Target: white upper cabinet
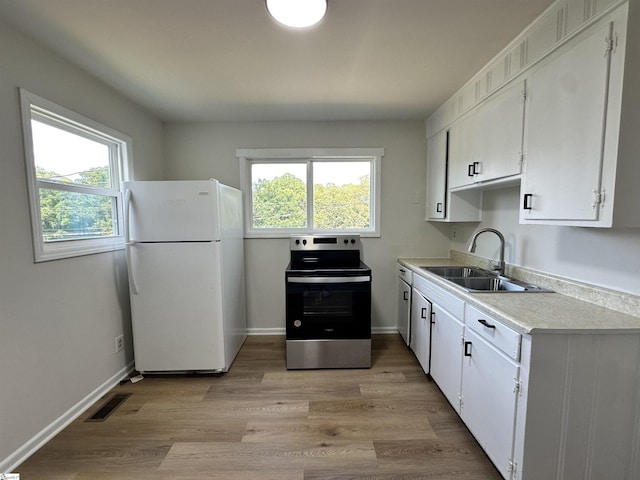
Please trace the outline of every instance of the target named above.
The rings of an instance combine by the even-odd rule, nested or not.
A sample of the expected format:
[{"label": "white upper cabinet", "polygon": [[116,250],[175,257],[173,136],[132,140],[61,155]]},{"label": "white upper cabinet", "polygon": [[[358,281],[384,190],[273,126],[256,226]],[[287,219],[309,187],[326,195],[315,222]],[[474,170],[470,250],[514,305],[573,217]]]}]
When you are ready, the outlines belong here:
[{"label": "white upper cabinet", "polygon": [[613,192],[615,188],[614,176],[604,174],[615,172],[617,160],[617,135],[626,30],[626,7],[604,18],[580,34],[531,71],[528,102],[527,129],[525,139],[526,163],[521,192],[521,222],[608,227],[612,225]]},{"label": "white upper cabinet", "polygon": [[447,184],[446,180],[447,170],[448,136],[448,131],[442,131],[429,139],[427,146],[427,219],[444,219],[446,216],[446,190]]},{"label": "white upper cabinet", "polygon": [[448,184],[449,188],[456,188],[473,184],[475,180],[473,169],[473,164],[476,159],[477,144],[476,135],[477,129],[476,114],[476,110],[473,110],[453,124],[450,129],[449,142],[449,163]]},{"label": "white upper cabinet", "polygon": [[521,170],[522,149],[524,120],[524,110],[526,86],[524,81],[519,81],[507,87],[484,103],[478,108],[476,117],[476,136],[477,152],[474,166],[475,181],[487,181],[520,174]]},{"label": "white upper cabinet", "polygon": [[[427,120],[427,136],[429,140],[440,131],[449,130],[447,201],[451,199],[451,194],[511,185],[521,180],[520,223],[599,227],[640,227],[640,189],[636,187],[640,172],[640,163],[637,159],[640,148],[640,97],[637,93],[640,82],[640,55],[625,46],[640,45],[640,3],[621,0],[557,0],[551,6]],[[445,207],[445,221],[453,221],[457,208],[450,202]],[[474,205],[481,210],[481,201]]]},{"label": "white upper cabinet", "polygon": [[453,189],[482,182],[486,182],[520,174],[521,166],[524,118],[525,81],[519,81],[512,84],[490,97],[474,110],[452,125],[450,137],[450,163],[449,186]]},{"label": "white upper cabinet", "polygon": [[447,186],[447,173],[450,167],[449,162],[449,138],[450,134],[449,130],[444,130],[429,138],[427,145],[427,191],[426,220],[442,222],[481,222],[481,208],[482,192],[473,190],[453,193]]}]

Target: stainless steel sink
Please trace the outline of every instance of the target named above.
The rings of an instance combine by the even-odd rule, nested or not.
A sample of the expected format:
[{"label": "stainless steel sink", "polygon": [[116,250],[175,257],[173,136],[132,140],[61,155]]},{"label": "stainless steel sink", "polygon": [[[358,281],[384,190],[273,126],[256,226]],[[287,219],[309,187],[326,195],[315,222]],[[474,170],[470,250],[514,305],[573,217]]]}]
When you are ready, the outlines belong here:
[{"label": "stainless steel sink", "polygon": [[496,273],[476,267],[468,266],[446,266],[432,267],[426,266],[420,268],[440,276],[450,278],[461,278],[486,277],[495,276]]},{"label": "stainless steel sink", "polygon": [[469,291],[478,292],[547,292],[550,291],[541,287],[509,279],[498,277],[457,278],[453,277],[446,279],[464,288]]},{"label": "stainless steel sink", "polygon": [[506,292],[526,292],[530,293],[537,292],[551,292],[552,290],[505,277],[499,275],[495,272],[476,267],[468,266],[438,266],[436,267],[424,266],[419,268],[439,276],[461,287],[467,291],[476,293],[487,292],[485,293]]}]

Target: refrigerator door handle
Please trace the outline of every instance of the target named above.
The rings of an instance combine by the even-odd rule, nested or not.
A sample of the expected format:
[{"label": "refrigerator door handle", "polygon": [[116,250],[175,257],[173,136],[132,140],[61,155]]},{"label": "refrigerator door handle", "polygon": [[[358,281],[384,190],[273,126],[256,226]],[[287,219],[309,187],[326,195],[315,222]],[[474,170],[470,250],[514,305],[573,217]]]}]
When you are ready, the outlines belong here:
[{"label": "refrigerator door handle", "polygon": [[124,197],[125,208],[124,209],[124,221],[125,247],[128,269],[128,274],[131,291],[134,295],[138,295],[139,291],[135,277],[134,268],[132,260],[132,253],[131,249],[135,242],[132,242],[130,238],[130,209],[132,193],[130,189],[126,189]]},{"label": "refrigerator door handle", "polygon": [[124,193],[124,231],[125,243],[129,245],[130,239],[130,222],[129,218],[130,214],[130,206],[132,194],[131,189],[127,188]]}]

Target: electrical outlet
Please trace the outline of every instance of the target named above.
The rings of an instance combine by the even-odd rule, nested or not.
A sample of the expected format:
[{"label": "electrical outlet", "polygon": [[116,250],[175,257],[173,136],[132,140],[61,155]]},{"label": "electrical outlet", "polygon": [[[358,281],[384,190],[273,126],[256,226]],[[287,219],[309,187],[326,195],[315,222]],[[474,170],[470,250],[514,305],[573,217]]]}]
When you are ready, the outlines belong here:
[{"label": "electrical outlet", "polygon": [[457,234],[456,230],[454,228],[452,231],[452,238],[455,239]]},{"label": "electrical outlet", "polygon": [[116,352],[117,353],[123,350],[124,346],[124,335],[120,335],[115,338],[115,342]]}]

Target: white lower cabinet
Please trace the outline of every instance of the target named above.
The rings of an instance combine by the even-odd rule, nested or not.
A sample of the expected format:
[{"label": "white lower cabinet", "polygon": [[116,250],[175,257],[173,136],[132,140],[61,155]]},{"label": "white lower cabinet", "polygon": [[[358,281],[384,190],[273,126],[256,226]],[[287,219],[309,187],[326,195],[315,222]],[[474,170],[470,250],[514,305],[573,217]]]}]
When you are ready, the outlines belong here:
[{"label": "white lower cabinet", "polygon": [[462,379],[460,416],[486,453],[503,476],[508,479],[512,468],[513,449],[519,372],[519,365],[486,341],[473,331],[467,328],[464,335],[464,355],[462,365]]},{"label": "white lower cabinet", "polygon": [[425,373],[429,373],[430,348],[431,342],[431,316],[432,308],[431,304],[420,291],[414,288],[412,293],[410,346],[422,368]]},{"label": "white lower cabinet", "polygon": [[448,400],[457,412],[460,413],[460,393],[462,364],[461,345],[464,327],[462,322],[434,302],[432,308],[433,313],[431,359],[430,374]]},{"label": "white lower cabinet", "polygon": [[636,480],[640,478],[640,334],[637,329],[619,330],[615,328],[599,330],[538,330],[531,334],[521,334],[433,282],[417,274],[413,276],[414,298],[429,300],[432,309],[430,374],[439,387],[501,474],[507,480]]},{"label": "white lower cabinet", "polygon": [[561,480],[638,480],[640,476],[640,332],[614,330],[583,332],[543,333],[522,336],[521,386],[518,401],[514,452],[515,464],[514,480],[556,479]]},{"label": "white lower cabinet", "polygon": [[[431,313],[427,317],[431,325],[425,323],[425,327],[430,326],[430,333],[431,337],[429,371],[430,375],[437,384],[445,396],[459,414],[459,404],[462,364],[462,339],[464,327],[462,321],[464,314],[464,301],[428,280],[420,275],[414,274],[413,283],[418,298],[422,298],[431,309]],[[420,315],[422,315],[422,307],[420,307]]]},{"label": "white lower cabinet", "polygon": [[396,268],[397,277],[396,284],[396,294],[397,298],[396,305],[396,323],[398,331],[408,346],[410,339],[410,323],[411,295],[412,271],[397,263]]},{"label": "white lower cabinet", "polygon": [[[511,479],[514,471],[514,443],[518,397],[520,382],[520,352],[522,335],[475,308],[465,304],[463,300],[426,280],[422,276],[414,275],[412,318],[412,330],[418,338],[421,327],[428,329],[430,320],[431,348],[429,373],[440,389],[505,479]],[[414,348],[419,361],[428,352]]]}]

